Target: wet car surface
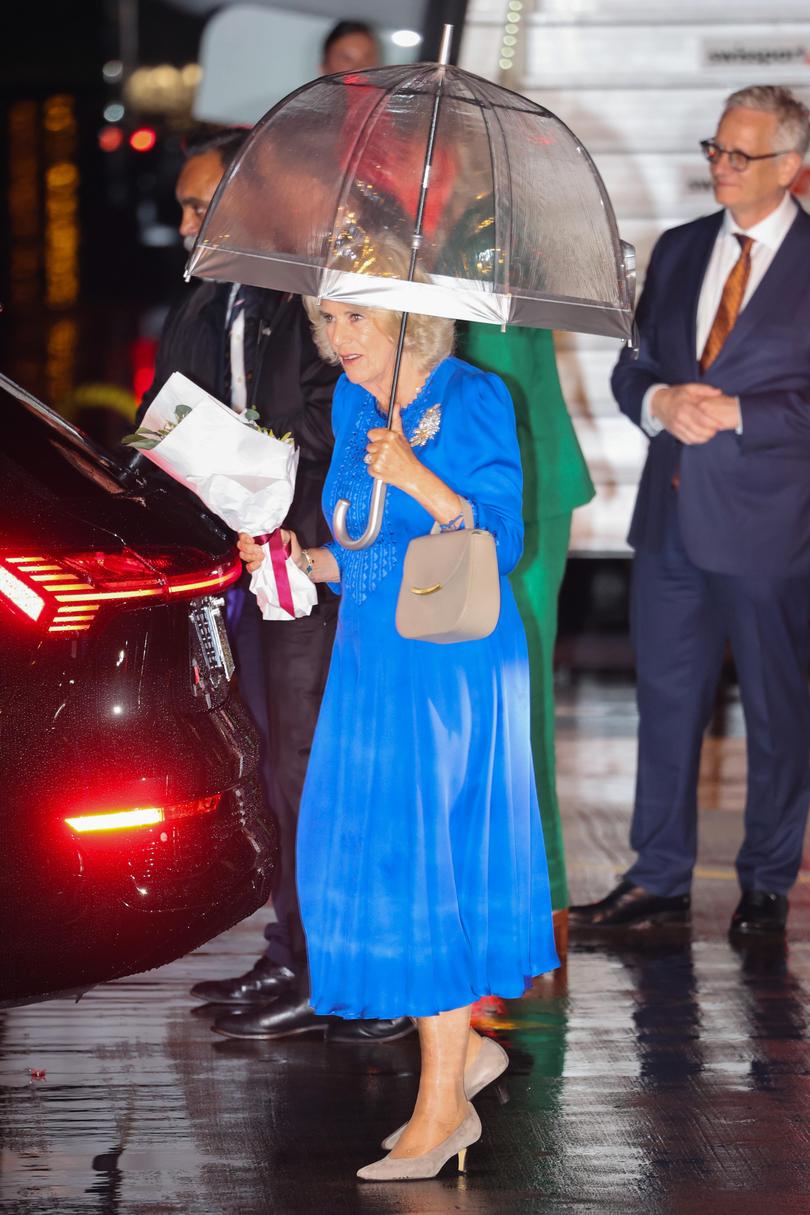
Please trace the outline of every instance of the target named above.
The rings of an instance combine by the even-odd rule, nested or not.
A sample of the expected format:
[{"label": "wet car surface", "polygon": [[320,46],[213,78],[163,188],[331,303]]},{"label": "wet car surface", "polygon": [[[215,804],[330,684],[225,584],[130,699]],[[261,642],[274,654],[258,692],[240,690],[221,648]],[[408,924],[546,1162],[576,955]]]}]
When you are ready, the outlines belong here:
[{"label": "wet car surface", "polygon": [[4,378],[0,386],[5,435],[0,458],[0,820],[0,920],[4,927],[0,1003],[36,999],[145,970],[181,956],[243,918],[266,900],[275,856],[275,832],[258,787],[258,740],[231,678],[233,665],[224,628],[222,595],[242,572],[230,533],[189,495],[119,457],[100,448]]}]

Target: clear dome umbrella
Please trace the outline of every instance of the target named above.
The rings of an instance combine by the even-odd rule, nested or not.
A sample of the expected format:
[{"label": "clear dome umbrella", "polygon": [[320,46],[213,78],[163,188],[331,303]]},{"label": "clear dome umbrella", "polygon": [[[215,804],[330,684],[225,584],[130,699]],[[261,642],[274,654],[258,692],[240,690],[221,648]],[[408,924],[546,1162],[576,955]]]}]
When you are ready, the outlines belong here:
[{"label": "clear dome umbrella", "polygon": [[[398,370],[409,312],[473,321],[570,330],[632,340],[635,264],[632,247],[621,241],[610,201],[599,173],[581,142],[555,114],[515,93],[444,62],[450,39],[447,26],[439,63],[411,64],[319,78],[291,94],[257,123],[219,185],[189,260],[186,273],[403,312],[388,422],[392,420]],[[348,503],[337,504],[334,534],[346,548],[372,544],[381,523],[386,487],[378,481],[373,492],[369,524],[361,537],[351,538],[344,527]],[[401,276],[377,272],[374,245],[382,240],[404,251]]]}]

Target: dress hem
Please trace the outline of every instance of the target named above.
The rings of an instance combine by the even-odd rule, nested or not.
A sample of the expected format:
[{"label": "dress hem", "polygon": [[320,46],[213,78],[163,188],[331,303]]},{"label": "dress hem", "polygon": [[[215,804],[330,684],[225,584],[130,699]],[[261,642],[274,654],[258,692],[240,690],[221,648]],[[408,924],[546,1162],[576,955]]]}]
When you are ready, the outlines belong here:
[{"label": "dress hem", "polygon": [[[532,988],[533,976],[524,977],[522,985],[509,989],[501,987],[498,991],[488,988],[477,992],[469,991],[456,997],[445,997],[437,1003],[405,1009],[400,1005],[390,1006],[365,1006],[360,1010],[337,1007],[332,1003],[319,999],[309,1001],[316,1015],[329,1016],[337,1016],[344,1020],[367,1019],[395,1019],[403,1016],[418,1017],[433,1016],[472,1004],[485,997],[495,997],[503,999],[519,999]],[[549,973],[560,966],[559,958],[555,954],[548,964],[534,972],[534,977]]]}]

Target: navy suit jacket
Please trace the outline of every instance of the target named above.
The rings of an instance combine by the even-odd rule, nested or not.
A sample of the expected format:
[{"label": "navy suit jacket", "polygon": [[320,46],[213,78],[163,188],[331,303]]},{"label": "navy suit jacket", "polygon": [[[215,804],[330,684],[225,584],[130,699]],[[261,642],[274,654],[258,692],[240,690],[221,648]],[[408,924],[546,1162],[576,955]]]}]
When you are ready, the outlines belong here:
[{"label": "navy suit jacket", "polygon": [[696,354],[696,317],[699,292],[723,217],[722,211],[664,232],[654,248],[637,313],[640,341],[638,360],[625,348],[612,375],[612,389],[623,413],[640,427],[642,398],[651,385],[704,381],[740,399],[743,434],[724,430],[704,445],[683,445],[665,430],[651,440],[628,539],[632,547],[660,552],[664,539],[673,473],[679,468],[678,512],[684,544],[690,560],[700,568],[721,573],[790,576],[810,572],[810,215],[800,210],[766,273],[746,305],[712,366],[701,377]]}]

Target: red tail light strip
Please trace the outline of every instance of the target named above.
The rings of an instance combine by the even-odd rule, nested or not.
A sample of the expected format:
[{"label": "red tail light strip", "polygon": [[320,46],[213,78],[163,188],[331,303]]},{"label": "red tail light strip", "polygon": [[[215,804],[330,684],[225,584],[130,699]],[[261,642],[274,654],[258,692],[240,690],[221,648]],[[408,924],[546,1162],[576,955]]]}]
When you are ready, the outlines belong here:
[{"label": "red tail light strip", "polygon": [[155,826],[167,821],[214,812],[221,801],[221,792],[206,797],[162,807],[143,807],[81,814],[65,818],[66,824],[79,834],[99,833]]},{"label": "red tail light strip", "polygon": [[175,596],[187,597],[224,590],[240,577],[241,564],[235,551],[223,561],[216,562],[203,552],[191,549],[137,552],[125,547],[113,552],[94,551],[47,557],[41,555],[25,556],[0,554],[0,604],[5,602],[50,633],[75,633],[88,631],[101,605],[143,600],[167,600]]},{"label": "red tail light strip", "polygon": [[66,818],[65,822],[77,833],[100,832],[157,825],[165,821],[163,808],[149,807],[79,816]]},{"label": "red tail light strip", "polygon": [[45,601],[37,592],[23,582],[10,571],[0,566],[0,594],[4,596],[19,610],[34,621],[38,620],[45,606]]},{"label": "red tail light strip", "polygon": [[[180,584],[167,586],[169,594],[187,594],[194,591],[210,589],[223,586],[223,578],[221,574],[216,576],[204,579],[199,581],[185,582]],[[235,576],[229,577],[225,585],[229,586],[241,576],[241,565],[238,565],[235,571]]]}]

